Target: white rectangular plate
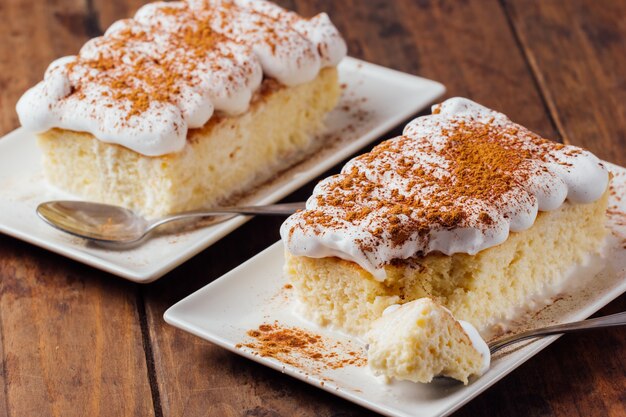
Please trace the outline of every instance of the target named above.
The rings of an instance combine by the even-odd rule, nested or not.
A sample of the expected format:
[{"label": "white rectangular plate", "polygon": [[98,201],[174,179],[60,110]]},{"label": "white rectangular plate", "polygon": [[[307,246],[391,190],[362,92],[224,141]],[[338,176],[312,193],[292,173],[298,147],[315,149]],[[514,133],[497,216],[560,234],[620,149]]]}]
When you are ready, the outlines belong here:
[{"label": "white rectangular plate", "polygon": [[[206,228],[176,235],[155,237],[137,249],[116,251],[104,249],[58,231],[45,224],[36,216],[35,209],[40,202],[56,199],[68,199],[66,195],[47,187],[42,176],[41,157],[33,134],[17,129],[0,140],[0,232],[10,235],[84,263],[136,282],[147,283],[159,278],[246,222],[248,218],[240,217]],[[339,66],[340,82],[345,86],[340,103],[328,117],[326,137],[329,144],[306,160],[283,172],[269,183],[257,189],[244,199],[243,203],[259,205],[278,201],[365,146],[410,116],[423,109],[442,95],[446,89],[442,84],[351,58],[345,58]]]},{"label": "white rectangular plate", "polygon": [[[294,312],[295,304],[282,273],[283,260],[283,245],[278,242],[245,263],[166,310],[164,317],[168,323],[232,351],[380,413],[396,416],[437,416],[449,414],[489,387],[556,339],[551,337],[525,343],[493,356],[490,370],[467,386],[446,381],[429,384],[395,383],[387,385],[371,375],[367,366],[349,366],[333,369],[305,360],[290,359],[283,361],[261,356],[245,344],[255,341],[246,333],[262,324],[278,322],[282,325],[300,328],[321,335],[326,346],[334,346],[339,342],[338,355],[344,349],[356,350],[360,356],[365,357],[363,342],[332,330],[321,328],[301,319]],[[572,285],[565,292],[554,297],[554,301],[527,320],[513,325],[516,332],[525,328],[585,319],[626,291],[626,203],[619,199],[626,189],[626,169],[608,164],[614,175],[609,211],[609,226],[612,232],[604,258],[590,265],[578,267],[572,277]]]}]

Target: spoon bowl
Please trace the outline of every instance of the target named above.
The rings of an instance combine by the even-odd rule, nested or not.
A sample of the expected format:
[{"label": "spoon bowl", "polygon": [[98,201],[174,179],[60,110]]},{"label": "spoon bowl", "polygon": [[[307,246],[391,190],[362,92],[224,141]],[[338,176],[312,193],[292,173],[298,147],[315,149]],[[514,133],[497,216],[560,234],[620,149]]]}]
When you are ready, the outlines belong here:
[{"label": "spoon bowl", "polygon": [[40,204],[37,208],[37,215],[50,225],[58,229],[78,237],[99,241],[108,242],[131,243],[141,239],[149,225],[148,221],[131,210],[122,207],[98,203],[75,201],[53,201]]}]

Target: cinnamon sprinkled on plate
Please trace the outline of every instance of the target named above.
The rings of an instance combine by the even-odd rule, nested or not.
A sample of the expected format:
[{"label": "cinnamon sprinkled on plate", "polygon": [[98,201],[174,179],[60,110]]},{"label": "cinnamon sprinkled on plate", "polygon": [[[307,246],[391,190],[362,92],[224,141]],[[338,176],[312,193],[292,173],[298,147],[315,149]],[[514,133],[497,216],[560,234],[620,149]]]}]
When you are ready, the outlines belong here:
[{"label": "cinnamon sprinkled on plate", "polygon": [[265,323],[254,329],[248,331],[247,335],[256,341],[249,343],[241,343],[238,347],[246,347],[255,351],[257,355],[276,359],[286,364],[297,366],[303,361],[309,362],[317,367],[329,369],[336,369],[351,365],[356,366],[362,366],[366,365],[366,359],[361,352],[338,341],[334,341],[312,332],[301,328],[284,326],[275,322],[270,324]]}]

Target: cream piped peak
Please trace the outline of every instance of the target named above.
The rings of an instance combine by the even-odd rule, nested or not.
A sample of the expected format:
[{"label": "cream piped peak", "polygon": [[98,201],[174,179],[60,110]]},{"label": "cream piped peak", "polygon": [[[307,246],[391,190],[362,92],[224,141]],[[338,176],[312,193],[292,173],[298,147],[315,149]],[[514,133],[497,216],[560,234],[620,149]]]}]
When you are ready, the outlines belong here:
[{"label": "cream piped peak", "polygon": [[306,209],[289,217],[281,228],[281,236],[287,248],[293,255],[317,258],[334,256],[355,262],[381,280],[385,278],[384,266],[394,261],[435,252],[451,255],[455,253],[473,254],[504,242],[511,231],[516,232],[527,229],[533,225],[539,211],[556,210],[567,200],[573,203],[590,203],[600,198],[608,186],[608,172],[597,157],[583,149],[546,140],[513,122],[504,115],[463,98],[453,98],[433,107],[433,114],[415,119],[406,126],[402,136],[385,141],[370,152],[350,160],[338,175],[331,176],[318,184],[307,202]]},{"label": "cream piped peak", "polygon": [[117,21],[103,35],[88,41],[76,56],[64,57],[53,62],[46,71],[44,80],[26,92],[18,102],[17,109],[21,124],[28,130],[40,132],[55,128],[89,132],[102,141],[119,144],[145,155],[156,156],[179,151],[184,147],[188,129],[203,127],[216,110],[228,115],[237,115],[246,111],[264,76],[273,78],[283,85],[290,86],[306,83],[314,79],[322,68],[337,65],[346,53],[346,44],[325,13],[306,19],[263,0],[191,0],[184,1],[150,3],[138,10],[134,18]]}]

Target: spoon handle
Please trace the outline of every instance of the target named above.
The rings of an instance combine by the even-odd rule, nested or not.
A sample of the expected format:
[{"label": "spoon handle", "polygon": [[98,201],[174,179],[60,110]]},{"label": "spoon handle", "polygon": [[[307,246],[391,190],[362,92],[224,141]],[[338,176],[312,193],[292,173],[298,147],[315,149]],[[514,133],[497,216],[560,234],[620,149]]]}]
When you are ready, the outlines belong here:
[{"label": "spoon handle", "polygon": [[551,326],[539,329],[532,330],[517,334],[497,340],[489,344],[489,349],[492,354],[501,349],[511,344],[534,337],[585,331],[593,329],[626,325],[626,312],[622,312],[616,314],[575,322]]},{"label": "spoon handle", "polygon": [[207,217],[212,216],[226,214],[263,215],[288,215],[292,214],[298,210],[305,208],[305,202],[298,202],[294,203],[287,203],[267,205],[234,207],[221,207],[204,210],[199,210],[180,213],[169,216],[156,220],[150,224],[149,228],[153,229],[166,223],[179,220]]}]

